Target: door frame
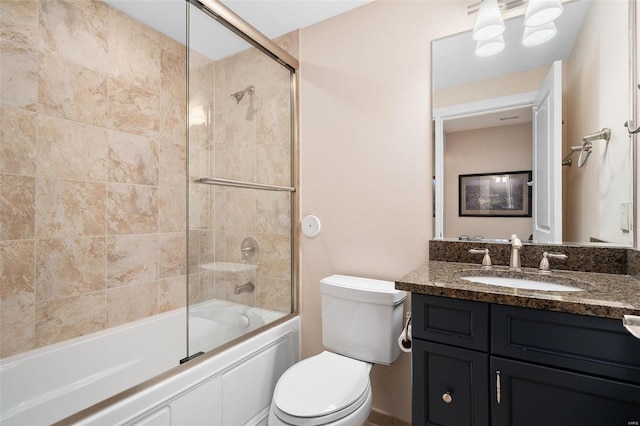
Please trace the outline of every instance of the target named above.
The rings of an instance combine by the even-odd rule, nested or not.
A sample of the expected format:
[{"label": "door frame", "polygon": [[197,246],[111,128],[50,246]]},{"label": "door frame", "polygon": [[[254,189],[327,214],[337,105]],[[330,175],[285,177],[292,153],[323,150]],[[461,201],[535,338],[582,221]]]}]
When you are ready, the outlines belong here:
[{"label": "door frame", "polygon": [[508,96],[488,99],[445,107],[437,108],[433,109],[433,115],[435,139],[435,155],[434,159],[435,167],[435,206],[433,206],[435,214],[435,226],[433,236],[436,239],[443,239],[444,223],[444,195],[443,190],[444,168],[444,127],[445,121],[449,120],[476,116],[494,112],[505,111],[525,107],[533,107],[538,91],[531,91]]}]

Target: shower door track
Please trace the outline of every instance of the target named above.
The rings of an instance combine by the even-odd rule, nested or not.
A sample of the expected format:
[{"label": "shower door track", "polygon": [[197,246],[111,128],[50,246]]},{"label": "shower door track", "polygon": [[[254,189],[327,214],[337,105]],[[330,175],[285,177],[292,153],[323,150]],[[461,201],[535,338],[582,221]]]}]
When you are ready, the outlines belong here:
[{"label": "shower door track", "polygon": [[200,178],[195,180],[195,182],[206,184],[233,187],[253,189],[266,190],[277,191],[294,192],[297,190],[292,187],[281,186],[264,184],[228,179],[220,178],[209,177],[205,178]]}]

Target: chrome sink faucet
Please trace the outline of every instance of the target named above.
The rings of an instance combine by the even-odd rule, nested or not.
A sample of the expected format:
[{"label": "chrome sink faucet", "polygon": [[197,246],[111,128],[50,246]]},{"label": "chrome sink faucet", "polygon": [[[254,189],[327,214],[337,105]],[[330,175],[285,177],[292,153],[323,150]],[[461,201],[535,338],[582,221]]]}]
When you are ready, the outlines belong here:
[{"label": "chrome sink faucet", "polygon": [[521,265],[520,252],[523,247],[522,241],[518,237],[516,234],[511,234],[511,251],[510,258],[509,271],[521,271]]}]

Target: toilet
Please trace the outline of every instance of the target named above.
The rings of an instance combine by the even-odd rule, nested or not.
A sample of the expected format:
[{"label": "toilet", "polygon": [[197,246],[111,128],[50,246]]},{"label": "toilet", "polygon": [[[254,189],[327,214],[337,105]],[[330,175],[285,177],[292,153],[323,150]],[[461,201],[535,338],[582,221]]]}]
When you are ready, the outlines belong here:
[{"label": "toilet", "polygon": [[372,395],[369,373],[374,363],[389,365],[398,358],[400,351],[396,340],[403,327],[403,302],[407,296],[406,292],[394,289],[394,282],[342,275],[333,275],[321,280],[323,340],[324,352],[296,363],[286,371],[277,382],[271,404],[268,422],[269,426],[363,425],[368,417],[371,409]]}]

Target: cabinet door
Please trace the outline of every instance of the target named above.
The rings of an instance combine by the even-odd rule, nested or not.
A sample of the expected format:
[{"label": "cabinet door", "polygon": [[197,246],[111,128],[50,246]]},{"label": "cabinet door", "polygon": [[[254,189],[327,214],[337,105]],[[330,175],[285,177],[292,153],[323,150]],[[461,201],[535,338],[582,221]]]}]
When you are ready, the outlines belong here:
[{"label": "cabinet door", "polygon": [[446,426],[487,425],[489,420],[488,407],[488,354],[429,342],[414,338],[412,351],[413,371],[413,425]]},{"label": "cabinet door", "polygon": [[640,420],[640,386],[622,383],[610,380],[527,363],[491,357],[491,413],[493,426],[528,426],[553,425],[572,426],[636,425]]}]

